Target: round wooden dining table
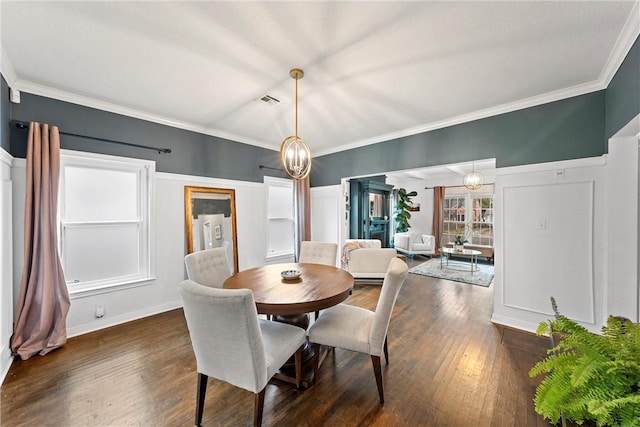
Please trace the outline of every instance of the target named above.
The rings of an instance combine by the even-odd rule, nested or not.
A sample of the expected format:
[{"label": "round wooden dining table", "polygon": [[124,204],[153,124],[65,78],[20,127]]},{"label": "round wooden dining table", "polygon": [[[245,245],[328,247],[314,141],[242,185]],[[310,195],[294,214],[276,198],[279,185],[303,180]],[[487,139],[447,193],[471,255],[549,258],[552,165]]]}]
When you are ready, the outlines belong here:
[{"label": "round wooden dining table", "polygon": [[[334,306],[348,298],[354,286],[354,277],[345,270],[328,265],[305,263],[287,263],[267,265],[238,272],[226,279],[222,286],[226,289],[251,289],[253,294],[258,313],[270,316],[273,320],[296,325],[306,330],[309,325],[309,313],[314,312]],[[313,356],[313,349],[307,344],[303,349],[302,355],[303,363],[303,372],[302,385],[306,388],[311,384],[313,377],[310,367]],[[295,377],[291,374],[294,363],[292,357],[278,372],[274,377],[295,384]],[[295,270],[300,271],[300,276],[295,279],[284,279],[281,272]]]},{"label": "round wooden dining table", "polygon": [[[305,263],[288,263],[268,265],[237,272],[225,280],[223,287],[229,289],[252,289],[258,313],[270,315],[293,316],[314,312],[331,307],[347,299],[354,285],[354,277],[345,270],[328,265]],[[282,278],[281,271],[297,270],[301,272],[300,277],[292,280]]]}]

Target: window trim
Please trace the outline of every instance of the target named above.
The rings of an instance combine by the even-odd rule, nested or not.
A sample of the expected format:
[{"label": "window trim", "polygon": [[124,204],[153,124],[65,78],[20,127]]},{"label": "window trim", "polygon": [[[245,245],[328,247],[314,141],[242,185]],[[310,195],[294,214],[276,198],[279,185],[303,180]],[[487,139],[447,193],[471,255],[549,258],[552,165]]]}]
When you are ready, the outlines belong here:
[{"label": "window trim", "polygon": [[[495,194],[491,192],[484,191],[480,192],[470,192],[455,192],[445,196],[445,199],[464,199],[465,217],[464,221],[446,221],[444,213],[444,206],[443,209],[443,227],[442,240],[445,244],[453,241],[444,242],[444,236],[454,236],[450,233],[446,233],[444,229],[444,223],[460,223],[464,224],[465,229],[473,231],[473,199],[478,198],[491,198],[495,204]],[[491,246],[495,246],[495,205],[491,208],[494,209],[493,222],[491,222],[493,233],[492,239],[493,243]],[[482,244],[473,242],[473,236],[472,235],[469,244],[481,246],[490,246]],[[463,237],[466,238],[466,231]]]},{"label": "window trim", "polygon": [[155,178],[155,161],[68,150],[61,150],[59,196],[57,225],[58,231],[58,247],[62,263],[64,254],[63,228],[65,227],[64,216],[64,168],[68,166],[76,166],[110,170],[136,171],[139,181],[139,196],[137,201],[140,214],[138,220],[108,221],[70,221],[65,224],[70,227],[87,225],[137,223],[141,226],[140,237],[141,245],[140,250],[141,260],[139,264],[142,271],[140,274],[125,276],[103,280],[94,280],[75,285],[67,280],[67,288],[71,299],[148,285],[155,283],[155,270],[154,221],[153,207],[155,190],[154,184]]}]

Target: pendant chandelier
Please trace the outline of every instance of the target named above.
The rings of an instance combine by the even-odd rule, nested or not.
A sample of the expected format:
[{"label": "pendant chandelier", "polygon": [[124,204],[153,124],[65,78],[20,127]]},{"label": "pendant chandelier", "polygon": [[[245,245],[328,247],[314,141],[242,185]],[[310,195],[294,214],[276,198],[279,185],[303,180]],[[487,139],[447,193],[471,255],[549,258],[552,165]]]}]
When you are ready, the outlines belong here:
[{"label": "pendant chandelier", "polygon": [[480,173],[475,171],[475,168],[473,164],[472,168],[472,172],[466,174],[463,179],[463,185],[467,188],[471,190],[475,190],[479,188],[483,185],[483,177]]},{"label": "pendant chandelier", "polygon": [[281,151],[280,149],[282,163],[288,175],[295,179],[304,179],[310,173],[312,160],[309,146],[306,141],[298,136],[298,80],[303,78],[304,74],[303,70],[293,68],[290,72],[290,76],[296,81],[295,86],[295,134],[284,139],[281,145]]}]

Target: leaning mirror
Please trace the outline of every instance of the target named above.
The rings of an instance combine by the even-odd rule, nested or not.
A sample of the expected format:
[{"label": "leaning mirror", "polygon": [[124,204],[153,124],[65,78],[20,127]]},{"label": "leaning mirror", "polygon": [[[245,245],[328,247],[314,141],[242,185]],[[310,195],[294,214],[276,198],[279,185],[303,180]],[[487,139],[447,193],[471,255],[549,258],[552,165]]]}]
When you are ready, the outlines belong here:
[{"label": "leaning mirror", "polygon": [[187,253],[218,247],[225,247],[229,264],[234,269],[234,273],[239,271],[238,266],[236,217],[235,212],[235,190],[231,189],[185,186],[185,210],[187,245]]}]

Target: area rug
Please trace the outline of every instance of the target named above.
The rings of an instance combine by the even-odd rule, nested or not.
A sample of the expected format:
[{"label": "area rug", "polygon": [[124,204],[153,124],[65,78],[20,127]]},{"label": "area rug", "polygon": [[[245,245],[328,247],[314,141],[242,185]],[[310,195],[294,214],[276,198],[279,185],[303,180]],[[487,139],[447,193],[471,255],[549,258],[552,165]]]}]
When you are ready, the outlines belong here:
[{"label": "area rug", "polygon": [[410,269],[410,273],[428,276],[448,280],[466,283],[479,286],[488,287],[492,283],[494,276],[494,265],[478,264],[478,269],[471,274],[469,262],[454,260],[449,260],[448,268],[446,264],[446,259],[443,259],[443,267],[441,268],[441,263],[440,258],[433,258]]}]

